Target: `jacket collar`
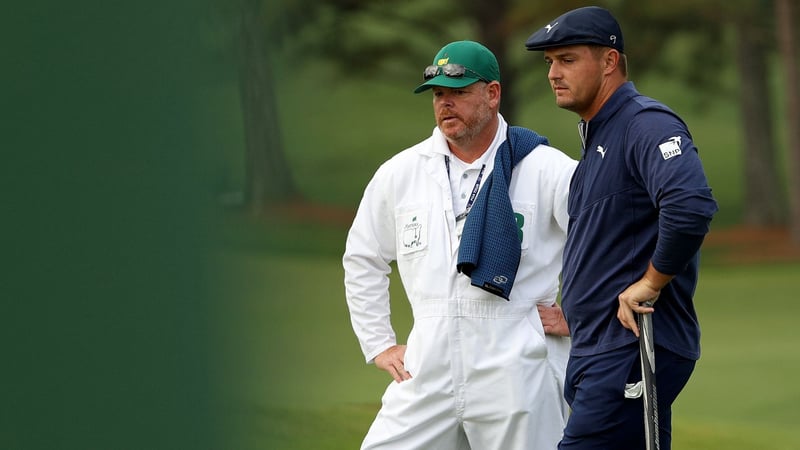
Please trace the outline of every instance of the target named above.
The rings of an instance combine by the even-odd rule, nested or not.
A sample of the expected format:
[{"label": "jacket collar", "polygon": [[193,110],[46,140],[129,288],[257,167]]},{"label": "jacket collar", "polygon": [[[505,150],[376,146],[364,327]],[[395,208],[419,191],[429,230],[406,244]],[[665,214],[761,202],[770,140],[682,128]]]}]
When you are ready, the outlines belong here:
[{"label": "jacket collar", "polygon": [[633,97],[640,95],[631,81],[627,81],[620,86],[609,98],[594,117],[587,122],[581,120],[579,124],[579,130],[582,129],[581,134],[582,143],[584,148],[586,143],[590,140],[594,130],[612,117]]},{"label": "jacket collar", "polygon": [[590,121],[592,123],[602,123],[612,116],[630,99],[635,96],[639,95],[634,86],[633,82],[627,81],[618,88]]}]

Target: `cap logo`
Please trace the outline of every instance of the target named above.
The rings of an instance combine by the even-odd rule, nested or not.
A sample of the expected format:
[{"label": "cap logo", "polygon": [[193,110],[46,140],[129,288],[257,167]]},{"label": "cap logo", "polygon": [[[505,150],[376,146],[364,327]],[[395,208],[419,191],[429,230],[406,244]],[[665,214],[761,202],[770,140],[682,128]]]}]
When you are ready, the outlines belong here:
[{"label": "cap logo", "polygon": [[610,39],[612,43],[616,44],[617,37],[615,36],[617,35],[612,35],[608,38]]},{"label": "cap logo", "polygon": [[437,61],[437,65],[441,66],[447,64],[449,60],[449,57],[445,58],[442,58]]},{"label": "cap logo", "polygon": [[555,22],[553,25],[549,24],[545,26],[546,30],[546,33],[549,33],[553,28],[557,26],[559,22]]}]

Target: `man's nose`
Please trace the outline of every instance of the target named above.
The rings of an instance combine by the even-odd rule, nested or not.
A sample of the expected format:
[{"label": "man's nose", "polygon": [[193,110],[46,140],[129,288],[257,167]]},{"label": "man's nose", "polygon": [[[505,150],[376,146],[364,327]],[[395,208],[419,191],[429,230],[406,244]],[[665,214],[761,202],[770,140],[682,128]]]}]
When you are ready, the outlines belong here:
[{"label": "man's nose", "polygon": [[449,94],[445,93],[444,93],[436,97],[436,103],[441,106],[452,106],[453,104],[453,96]]},{"label": "man's nose", "polygon": [[560,72],[557,68],[557,65],[554,63],[549,66],[548,75],[548,79],[551,80],[555,80],[560,78]]}]

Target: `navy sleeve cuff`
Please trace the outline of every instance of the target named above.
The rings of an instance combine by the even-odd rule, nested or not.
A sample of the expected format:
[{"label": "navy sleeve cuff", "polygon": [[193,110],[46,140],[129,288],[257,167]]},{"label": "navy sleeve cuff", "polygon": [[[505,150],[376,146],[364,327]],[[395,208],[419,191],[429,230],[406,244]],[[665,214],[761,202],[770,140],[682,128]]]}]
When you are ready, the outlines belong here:
[{"label": "navy sleeve cuff", "polygon": [[699,250],[701,246],[705,236],[704,234],[688,234],[665,230],[661,227],[658,240],[652,262],[655,269],[662,273],[669,275],[675,275],[683,271]]}]

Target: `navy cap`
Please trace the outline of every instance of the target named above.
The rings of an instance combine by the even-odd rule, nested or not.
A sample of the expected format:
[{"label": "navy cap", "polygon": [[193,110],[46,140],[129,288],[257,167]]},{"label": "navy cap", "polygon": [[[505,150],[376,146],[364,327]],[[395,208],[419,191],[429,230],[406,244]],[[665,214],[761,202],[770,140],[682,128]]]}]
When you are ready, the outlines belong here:
[{"label": "navy cap", "polygon": [[555,47],[580,44],[594,44],[613,48],[624,53],[624,42],[620,26],[608,10],[593,5],[572,10],[558,17],[542,28],[531,35],[525,43],[527,50],[535,51]]}]

